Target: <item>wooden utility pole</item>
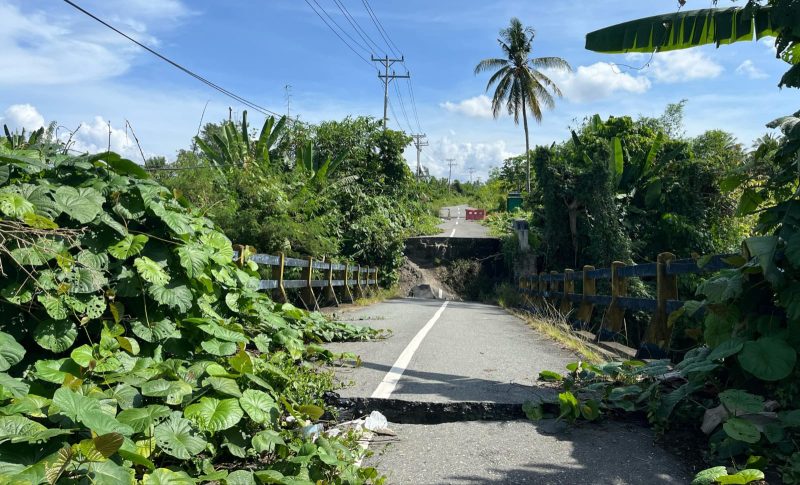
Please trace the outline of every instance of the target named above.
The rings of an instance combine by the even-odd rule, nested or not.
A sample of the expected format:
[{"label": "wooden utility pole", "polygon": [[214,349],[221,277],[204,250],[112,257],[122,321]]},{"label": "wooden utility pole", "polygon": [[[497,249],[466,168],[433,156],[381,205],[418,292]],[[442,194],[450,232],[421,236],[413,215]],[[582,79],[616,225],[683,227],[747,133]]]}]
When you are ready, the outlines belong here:
[{"label": "wooden utility pole", "polygon": [[452,169],[455,164],[455,158],[445,159],[448,163],[449,167],[448,184],[448,191],[450,191],[452,173]]},{"label": "wooden utility pole", "polygon": [[420,163],[421,148],[425,146],[429,146],[429,143],[425,140],[426,136],[425,134],[414,134],[410,136],[414,139],[414,143],[417,150],[417,179],[419,180],[421,177],[421,161]]},{"label": "wooden utility pole", "polygon": [[467,169],[468,173],[469,171],[470,177],[470,183],[472,183],[473,179],[473,173],[477,170],[469,166]]},{"label": "wooden utility pole", "polygon": [[405,75],[399,75],[392,71],[391,75],[388,70],[395,62],[404,62],[404,55],[399,59],[388,58],[388,55],[383,58],[376,58],[372,55],[371,60],[383,64],[384,69],[384,73],[378,73],[378,77],[384,81],[384,108],[383,125],[384,131],[387,127],[388,115],[388,99],[389,101],[388,89],[389,83],[393,80],[399,78],[410,78],[410,73],[407,72]]}]

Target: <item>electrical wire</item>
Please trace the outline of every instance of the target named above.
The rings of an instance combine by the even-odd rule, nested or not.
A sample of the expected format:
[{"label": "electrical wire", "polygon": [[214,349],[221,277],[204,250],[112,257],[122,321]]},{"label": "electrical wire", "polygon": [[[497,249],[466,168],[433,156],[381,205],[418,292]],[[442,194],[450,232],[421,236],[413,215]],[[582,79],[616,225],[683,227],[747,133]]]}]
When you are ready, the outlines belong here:
[{"label": "electrical wire", "polygon": [[418,129],[418,133],[422,133],[421,125],[419,119],[416,103],[415,97],[411,80],[410,76],[409,78],[406,78],[408,90],[409,90],[412,108],[413,108],[413,112],[416,123]]},{"label": "electrical wire", "polygon": [[368,47],[366,47],[355,39],[343,28],[339,24],[327,11],[324,7],[321,6],[317,0],[311,0],[340,31],[351,40],[353,44],[354,44],[368,54],[371,54],[371,49]]},{"label": "electrical wire", "polygon": [[404,118],[409,129],[409,133],[413,133],[413,129],[408,116],[407,111],[405,107],[405,103],[398,85],[396,82],[394,85],[395,91],[399,100],[400,104],[401,110],[404,116]]},{"label": "electrical wire", "polygon": [[357,56],[364,62],[372,67],[374,67],[372,63],[363,56],[342,37],[337,30],[332,27],[328,22],[311,3],[309,0],[305,0],[306,3],[331,31]]},{"label": "electrical wire", "polygon": [[378,51],[386,55],[386,51],[380,47],[364,29],[363,29],[358,21],[340,0],[333,0],[339,9],[353,28],[357,35],[364,41],[366,45],[374,47]]},{"label": "electrical wire", "polygon": [[[138,41],[70,0],[62,0],[67,4],[137,45],[141,48],[217,91],[262,114],[267,115],[284,116],[276,112],[263,107],[236,94],[218,85],[161,54],[148,46]],[[300,121],[288,120],[293,122],[300,123]]]},{"label": "electrical wire", "polygon": [[[380,21],[374,11],[369,4],[368,0],[362,0],[362,4],[363,3],[369,15],[376,27],[381,37],[383,38],[393,55],[397,56],[401,56],[400,51],[391,39],[388,33],[383,27]],[[394,49],[398,49],[395,51]]]}]

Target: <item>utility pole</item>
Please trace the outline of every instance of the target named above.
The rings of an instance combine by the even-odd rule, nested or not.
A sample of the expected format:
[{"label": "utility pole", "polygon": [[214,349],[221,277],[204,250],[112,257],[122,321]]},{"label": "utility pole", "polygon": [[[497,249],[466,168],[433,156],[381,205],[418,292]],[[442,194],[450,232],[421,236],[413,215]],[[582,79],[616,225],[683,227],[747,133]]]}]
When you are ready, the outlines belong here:
[{"label": "utility pole", "polygon": [[417,176],[418,182],[421,177],[421,161],[420,163],[421,148],[425,146],[430,146],[426,139],[425,141],[426,135],[424,134],[413,134],[412,137],[417,150]]},{"label": "utility pole", "polygon": [[384,74],[378,73],[378,77],[384,81],[384,108],[383,125],[384,131],[387,127],[388,115],[388,99],[389,101],[388,89],[389,83],[393,80],[399,78],[410,78],[410,73],[407,72],[405,75],[399,75],[392,71],[391,75],[388,70],[395,62],[404,62],[404,55],[399,59],[389,58],[388,55],[383,58],[375,58],[373,54],[371,57],[371,61],[383,64],[384,70]]},{"label": "utility pole", "polygon": [[450,158],[445,160],[448,162],[449,167],[448,184],[448,191],[450,191],[452,173],[452,169],[455,164],[455,158]]},{"label": "utility pole", "polygon": [[290,110],[291,90],[292,86],[290,84],[286,84],[285,87],[287,108],[287,119],[291,118],[290,117]]},{"label": "utility pole", "polygon": [[471,167],[470,167],[466,169],[469,173],[470,175],[470,183],[472,183],[472,181],[473,173],[477,170]]}]

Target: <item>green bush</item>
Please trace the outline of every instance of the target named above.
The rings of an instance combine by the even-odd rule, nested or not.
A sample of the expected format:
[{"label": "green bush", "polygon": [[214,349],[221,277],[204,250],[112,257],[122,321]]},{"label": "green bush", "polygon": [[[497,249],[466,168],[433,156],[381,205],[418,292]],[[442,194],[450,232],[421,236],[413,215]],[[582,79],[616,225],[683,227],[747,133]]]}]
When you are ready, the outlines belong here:
[{"label": "green bush", "polygon": [[375,471],[353,464],[360,452],[351,440],[322,436],[313,441],[305,427],[323,415],[322,393],[330,388],[331,380],[310,362],[335,357],[317,344],[323,341],[370,338],[373,333],[272,301],[258,290],[256,266],[236,267],[230,240],[212,223],[147,175],[141,167],[112,153],[74,157],[35,148],[11,149],[5,139],[0,144],[0,254],[3,276],[0,297],[0,483],[193,483],[197,481],[236,483],[364,483],[377,477]]}]

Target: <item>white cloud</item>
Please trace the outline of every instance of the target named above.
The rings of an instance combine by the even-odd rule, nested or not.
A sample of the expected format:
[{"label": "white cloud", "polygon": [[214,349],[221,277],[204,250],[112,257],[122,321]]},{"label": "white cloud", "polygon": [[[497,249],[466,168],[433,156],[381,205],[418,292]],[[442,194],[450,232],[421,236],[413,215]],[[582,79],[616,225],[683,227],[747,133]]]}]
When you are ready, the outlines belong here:
[{"label": "white cloud", "polygon": [[482,118],[493,118],[491,100],[487,95],[480,95],[475,97],[469,98],[456,103],[448,101],[440,104],[440,106],[446,110],[451,112],[465,115],[469,117]]},{"label": "white cloud", "polygon": [[762,79],[768,77],[767,74],[757,67],[755,65],[751,60],[747,59],[739,65],[736,69],[736,73],[741,75],[745,75],[751,79]]},{"label": "white cloud", "polygon": [[[645,75],[657,82],[666,83],[677,83],[701,79],[717,78],[725,69],[704,53],[698,50],[689,49],[664,52],[655,54],[649,62],[649,65],[645,65],[641,71]],[[646,62],[651,56],[644,54],[629,54],[626,59],[639,62]]]},{"label": "white cloud", "polygon": [[5,110],[4,115],[0,120],[9,127],[10,131],[20,131],[24,129],[30,132],[43,127],[45,122],[44,118],[35,107],[29,104],[16,104],[10,106]]},{"label": "white cloud", "polygon": [[[6,0],[0,0],[0,43],[2,50],[0,57],[0,85],[60,85],[106,79],[119,75],[127,71],[136,56],[142,55],[142,50],[118,35],[76,13],[57,15],[52,11],[34,10],[27,5],[24,10]],[[186,14],[186,10],[179,1],[152,2],[136,1],[118,4],[114,13],[108,12],[108,6],[99,5],[101,14],[127,30],[133,31],[139,39],[152,44],[157,44],[156,38],[146,32],[149,22],[163,22],[157,14],[178,16]],[[129,3],[142,4],[140,9],[133,9]]]},{"label": "white cloud", "polygon": [[599,62],[588,66],[579,66],[574,72],[550,71],[546,73],[559,87],[567,99],[580,103],[596,101],[621,92],[640,94],[649,90],[651,86],[650,80],[642,76],[634,76],[622,72],[610,63]]},{"label": "white cloud", "polygon": [[81,122],[78,128],[72,134],[61,132],[58,137],[64,142],[71,137],[72,144],[70,149],[80,152],[96,153],[105,151],[109,149],[122,155],[137,160],[141,159],[133,138],[126,129],[115,127],[101,116],[96,116],[91,122]]},{"label": "white cloud", "polygon": [[498,140],[490,143],[472,142],[465,142],[446,137],[430,140],[430,148],[424,154],[422,164],[429,169],[432,176],[447,178],[449,170],[447,159],[454,159],[453,174],[453,179],[469,181],[469,168],[474,169],[473,181],[480,177],[486,181],[490,168],[501,165],[503,160],[514,155],[508,148],[505,140]]}]

